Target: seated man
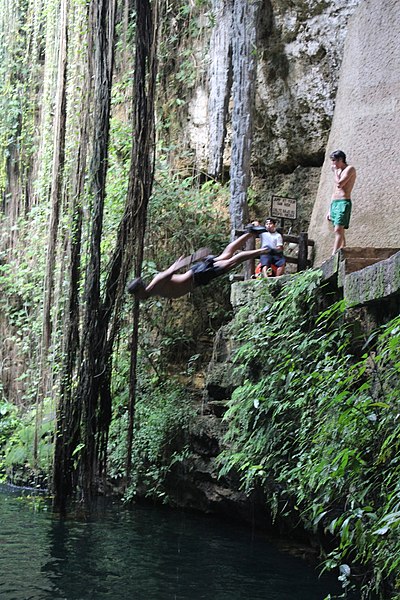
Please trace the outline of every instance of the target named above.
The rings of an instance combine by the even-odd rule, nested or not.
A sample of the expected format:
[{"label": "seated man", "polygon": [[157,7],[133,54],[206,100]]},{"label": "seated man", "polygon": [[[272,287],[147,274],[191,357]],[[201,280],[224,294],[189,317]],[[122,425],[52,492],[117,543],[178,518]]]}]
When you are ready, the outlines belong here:
[{"label": "seated man", "polygon": [[265,233],[261,233],[260,238],[261,247],[270,249],[270,253],[261,255],[260,260],[262,267],[262,273],[265,278],[273,275],[271,266],[276,267],[276,276],[280,276],[284,273],[286,261],[283,252],[283,239],[281,234],[276,229],[276,221],[272,218],[267,218],[265,222],[266,231]]},{"label": "seated man", "polygon": [[127,291],[142,300],[155,296],[159,296],[167,298],[177,298],[189,293],[196,287],[206,285],[215,278],[223,275],[241,263],[269,252],[267,248],[240,251],[235,254],[252,236],[257,236],[261,233],[266,231],[265,227],[254,225],[250,225],[246,227],[247,232],[229,244],[221,254],[217,256],[209,255],[202,260],[192,265],[190,269],[182,274],[176,274],[178,270],[187,264],[187,258],[181,257],[166,270],[157,274],[150,283],[146,286],[141,278],[137,278],[128,284]]}]

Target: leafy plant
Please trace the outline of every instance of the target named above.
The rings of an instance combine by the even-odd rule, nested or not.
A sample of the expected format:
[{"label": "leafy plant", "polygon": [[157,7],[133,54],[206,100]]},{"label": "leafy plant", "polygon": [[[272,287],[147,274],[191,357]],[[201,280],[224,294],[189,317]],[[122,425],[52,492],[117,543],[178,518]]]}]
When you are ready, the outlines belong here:
[{"label": "leafy plant", "polygon": [[[52,463],[54,427],[54,417],[53,408],[51,402],[46,402],[43,407],[41,416],[37,419],[36,409],[32,409],[19,416],[15,408],[11,408],[6,403],[2,408],[8,418],[5,422],[1,421],[3,431],[7,433],[7,438],[2,445],[0,440],[3,476],[14,483],[21,485],[45,485],[50,474]],[[35,457],[34,453],[35,443],[33,443],[37,435],[37,453]]]},{"label": "leafy plant", "polygon": [[222,475],[233,469],[240,474],[243,488],[249,493],[256,488],[262,489],[273,514],[299,520],[305,528],[333,536],[335,547],[324,559],[325,568],[339,568],[341,580],[346,589],[355,582],[361,585],[363,598],[386,597],[389,582],[397,589],[399,573],[400,478],[398,451],[400,428],[398,420],[398,400],[400,396],[399,356],[400,340],[400,318],[395,319],[366,341],[362,357],[353,356],[354,336],[351,325],[345,321],[343,301],[321,311],[318,295],[318,274],[310,272],[300,276],[277,293],[276,299],[258,310],[254,307],[243,309],[234,326],[239,347],[235,359],[244,383],[235,390],[225,419],[227,423],[226,449],[219,457]]},{"label": "leafy plant", "polygon": [[[184,389],[172,381],[157,386],[145,379],[142,374],[139,396],[136,407],[136,424],[134,436],[132,461],[133,469],[131,485],[126,492],[126,501],[135,496],[139,487],[146,495],[166,500],[165,480],[173,465],[184,460],[188,456],[187,435],[195,413],[191,403]],[[119,409],[119,414],[114,418],[110,434],[110,475],[116,480],[123,476],[126,456],[126,437],[127,417],[126,412]]]}]

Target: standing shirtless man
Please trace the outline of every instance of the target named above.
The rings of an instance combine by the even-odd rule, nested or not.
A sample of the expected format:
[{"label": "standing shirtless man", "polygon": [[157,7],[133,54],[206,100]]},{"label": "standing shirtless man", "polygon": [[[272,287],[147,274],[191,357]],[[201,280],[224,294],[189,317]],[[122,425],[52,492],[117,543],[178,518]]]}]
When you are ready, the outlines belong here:
[{"label": "standing shirtless man", "polygon": [[331,201],[330,209],[327,215],[327,219],[333,223],[335,235],[333,250],[332,254],[346,245],[345,236],[345,229],[348,229],[349,225],[352,205],[351,200],[351,194],[356,178],[356,171],[354,167],[347,164],[345,153],[339,149],[331,153],[330,157],[335,180],[335,186]]}]

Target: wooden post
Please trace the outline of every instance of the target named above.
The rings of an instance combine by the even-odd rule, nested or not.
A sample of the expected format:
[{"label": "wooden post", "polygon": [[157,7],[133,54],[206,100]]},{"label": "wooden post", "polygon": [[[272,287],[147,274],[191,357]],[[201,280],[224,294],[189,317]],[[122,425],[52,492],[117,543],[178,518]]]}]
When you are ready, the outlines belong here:
[{"label": "wooden post", "polygon": [[308,235],[306,232],[302,232],[299,234],[298,253],[298,261],[297,272],[303,271],[307,268],[308,258]]},{"label": "wooden post", "polygon": [[[255,260],[256,259],[252,258],[251,259],[245,262],[244,265],[244,279],[246,280],[251,279],[251,278],[255,271]],[[255,244],[255,238],[253,237],[247,241],[245,249],[248,250],[254,250],[256,245]]]}]

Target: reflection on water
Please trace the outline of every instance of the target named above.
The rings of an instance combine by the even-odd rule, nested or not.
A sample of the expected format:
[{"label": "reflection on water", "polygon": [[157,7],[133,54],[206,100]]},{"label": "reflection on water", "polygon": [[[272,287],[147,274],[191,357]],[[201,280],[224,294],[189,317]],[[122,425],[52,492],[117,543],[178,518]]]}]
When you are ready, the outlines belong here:
[{"label": "reflection on water", "polygon": [[220,522],[206,517],[142,506],[127,509],[116,503],[103,506],[89,519],[68,518],[62,521],[49,512],[35,512],[4,487],[0,489],[0,600],[275,600],[322,600],[329,592],[338,591],[335,578],[330,577],[319,580],[315,571],[300,560],[280,553],[262,538],[253,535],[245,528]]}]

